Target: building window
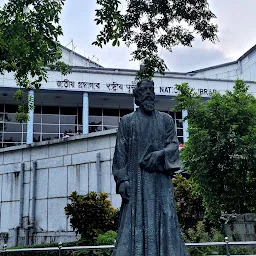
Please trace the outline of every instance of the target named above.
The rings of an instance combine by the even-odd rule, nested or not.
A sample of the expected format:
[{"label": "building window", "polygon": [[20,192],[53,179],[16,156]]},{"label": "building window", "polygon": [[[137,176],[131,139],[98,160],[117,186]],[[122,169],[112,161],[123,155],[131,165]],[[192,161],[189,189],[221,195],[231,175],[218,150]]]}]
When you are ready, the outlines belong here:
[{"label": "building window", "polygon": [[[89,111],[89,133],[94,132],[101,131],[118,128],[118,125],[121,117],[125,115],[133,112],[133,109],[118,109],[98,108],[90,108]],[[175,123],[176,131],[177,136],[180,144],[184,144],[183,133],[183,127],[182,112],[178,112],[164,111],[167,113],[172,116],[173,119]]]},{"label": "building window", "polygon": [[[33,141],[38,142],[55,139],[59,139],[65,135],[73,136],[71,135],[81,134],[83,129],[82,122],[82,107],[62,107],[40,106],[36,106],[34,116],[34,128]],[[12,105],[2,104],[0,107],[0,147],[6,147],[26,144],[27,127],[27,123],[20,124],[15,119],[15,113],[17,110],[17,105]],[[133,112],[133,109],[117,109],[105,108],[99,107],[101,108],[89,108],[89,133],[113,129],[117,129],[120,119],[125,115]],[[173,117],[175,123],[177,136],[180,144],[184,144],[183,135],[183,129],[182,112],[175,112],[165,111]]]},{"label": "building window", "polygon": [[172,116],[173,119],[175,124],[176,129],[176,133],[179,141],[179,144],[184,144],[183,129],[183,123],[182,116],[182,112],[178,112],[164,111],[167,113]]},{"label": "building window", "polygon": [[34,135],[33,141],[36,142],[50,140],[54,139],[58,139],[66,135],[72,136],[82,132],[82,107],[62,107],[40,106],[36,106],[35,110],[34,119]]},{"label": "building window", "polygon": [[0,107],[0,147],[2,148],[21,145],[26,143],[26,132],[27,126],[26,124],[22,124],[16,121],[15,116],[15,114],[19,106],[15,105],[1,104]]},{"label": "building window", "polygon": [[133,112],[133,109],[120,109],[100,108],[90,108],[89,111],[89,132],[104,131],[104,130],[117,129],[119,124],[120,118],[126,114]]}]

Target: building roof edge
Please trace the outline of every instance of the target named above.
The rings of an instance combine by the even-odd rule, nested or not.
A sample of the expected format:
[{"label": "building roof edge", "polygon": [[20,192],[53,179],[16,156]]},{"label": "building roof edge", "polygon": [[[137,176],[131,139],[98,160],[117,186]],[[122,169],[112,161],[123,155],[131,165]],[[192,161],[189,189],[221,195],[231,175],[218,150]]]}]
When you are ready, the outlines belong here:
[{"label": "building roof edge", "polygon": [[186,73],[190,73],[191,74],[205,71],[217,68],[226,66],[235,64],[242,60],[252,52],[255,50],[256,50],[256,44],[252,47],[236,60],[234,61],[224,63],[208,67],[200,69],[194,70]]},{"label": "building roof edge", "polygon": [[76,52],[66,47],[67,46],[60,45],[61,47],[62,48],[70,52],[71,52],[77,56],[95,65],[99,67],[104,68],[104,67],[97,63],[87,58],[80,54],[79,54]]}]

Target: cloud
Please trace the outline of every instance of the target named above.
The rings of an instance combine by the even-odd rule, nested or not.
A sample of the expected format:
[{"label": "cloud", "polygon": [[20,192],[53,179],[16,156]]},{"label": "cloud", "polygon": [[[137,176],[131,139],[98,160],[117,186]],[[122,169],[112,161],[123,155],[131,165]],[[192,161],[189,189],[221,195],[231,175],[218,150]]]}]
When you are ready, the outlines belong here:
[{"label": "cloud", "polygon": [[[215,44],[198,40],[193,44],[193,48],[175,47],[172,53],[165,51],[161,55],[165,60],[168,66],[171,71],[188,71],[224,63],[224,62],[236,60],[256,43],[256,34],[254,33],[256,21],[255,8],[256,10],[256,0],[208,0],[210,9],[216,14],[217,18],[214,22],[218,23],[219,29],[218,34],[220,41]],[[139,69],[139,63],[129,61],[131,58],[130,53],[133,51],[124,45],[118,48],[110,45],[106,46],[102,49],[91,45],[101,28],[95,24],[94,19],[95,18],[96,0],[70,0],[65,2],[65,6],[61,16],[61,24],[63,28],[64,36],[60,38],[61,43],[72,49],[70,42],[73,38],[73,49],[79,53],[94,60],[98,59],[100,64],[106,67],[111,67],[135,69]],[[1,7],[7,0],[0,0]]]},{"label": "cloud", "polygon": [[230,0],[209,0],[211,10],[215,13],[217,17],[216,21],[219,27],[219,34],[220,44],[223,51],[226,56],[233,59],[237,59],[253,46],[256,42],[256,34],[254,33],[256,20],[255,10],[256,8],[256,0],[243,0],[245,1],[237,0],[238,1]]},{"label": "cloud", "polygon": [[181,72],[185,72],[199,69],[220,64],[227,62],[232,61],[232,59],[226,57],[222,50],[213,46],[211,47],[206,47],[204,46],[198,47],[189,48],[191,47],[177,47],[173,48],[173,53],[164,52],[162,56],[165,60],[168,67],[170,71]]},{"label": "cloud", "polygon": [[[220,41],[215,44],[208,42],[202,42],[198,40],[193,44],[193,48],[175,47],[172,53],[163,51],[162,55],[171,71],[188,71],[224,63],[235,60],[239,57],[255,44],[256,40],[256,35],[254,32],[256,20],[255,10],[256,8],[256,0],[239,1],[229,0],[209,0],[210,9],[216,14],[217,18],[215,21],[219,26],[219,32],[218,34]],[[63,25],[64,35],[61,39],[62,44],[68,44],[73,38],[76,48],[74,50],[87,57],[99,59],[99,63],[106,67],[113,67],[139,69],[139,62],[130,62],[132,49],[129,49],[124,45],[118,48],[110,46],[107,46],[102,49],[91,45],[100,30],[98,26],[95,25],[94,18],[96,6],[96,0],[77,0],[75,1],[67,1],[62,14],[61,24]]]},{"label": "cloud", "polygon": [[4,4],[8,2],[8,0],[0,0],[0,7],[3,7]]}]

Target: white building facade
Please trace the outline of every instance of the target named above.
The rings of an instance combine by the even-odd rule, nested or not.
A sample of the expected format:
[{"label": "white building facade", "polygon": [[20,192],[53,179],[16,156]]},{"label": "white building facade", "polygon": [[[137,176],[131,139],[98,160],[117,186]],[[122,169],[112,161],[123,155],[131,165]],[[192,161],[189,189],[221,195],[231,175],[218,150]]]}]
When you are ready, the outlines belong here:
[{"label": "white building facade", "polygon": [[[18,107],[12,98],[17,87],[12,73],[6,73],[0,76],[0,148],[0,225],[0,244],[7,243],[11,245],[26,243],[39,243],[57,241],[68,241],[76,239],[64,212],[64,208],[68,202],[68,196],[73,191],[84,194],[90,191],[108,192],[114,206],[119,208],[121,200],[119,196],[115,194],[115,185],[111,172],[112,161],[115,143],[116,129],[122,116],[131,112],[135,109],[132,91],[135,86],[136,70],[114,69],[104,68],[63,46],[63,61],[72,66],[72,73],[64,77],[58,72],[48,70],[49,77],[48,82],[43,84],[40,91],[30,91],[29,95],[34,97],[35,109],[30,112],[30,118],[28,124],[18,124],[14,118]],[[182,121],[187,112],[174,112],[170,109],[175,106],[175,85],[186,82],[204,97],[209,97],[209,92],[232,90],[235,80],[239,78],[245,80],[250,87],[250,92],[256,96],[256,47],[253,47],[236,61],[187,73],[169,72],[164,76],[156,74],[154,78],[156,98],[156,109],[171,114],[175,120],[177,136],[181,145],[187,140],[187,123]]]}]

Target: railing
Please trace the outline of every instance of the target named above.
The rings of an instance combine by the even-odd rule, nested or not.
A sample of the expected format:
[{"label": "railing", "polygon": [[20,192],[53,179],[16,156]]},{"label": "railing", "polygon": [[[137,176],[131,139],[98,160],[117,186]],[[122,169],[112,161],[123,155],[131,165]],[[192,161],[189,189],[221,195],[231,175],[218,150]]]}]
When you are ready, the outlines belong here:
[{"label": "railing", "polygon": [[[26,252],[47,251],[58,251],[60,256],[62,255],[62,251],[67,250],[73,250],[71,251],[80,250],[103,250],[108,249],[112,250],[114,249],[114,245],[93,246],[81,246],[67,247],[63,247],[61,242],[57,246],[59,247],[38,248],[34,248],[14,249],[8,249],[6,244],[3,248],[4,249],[0,250],[0,254],[7,255],[8,255],[8,252]],[[228,238],[229,237],[225,237],[225,242],[214,242],[194,243],[186,243],[187,248],[188,247],[199,247],[220,246],[225,246],[226,250],[226,256],[230,256],[230,246],[251,246],[256,245],[256,241],[230,242]]]}]

